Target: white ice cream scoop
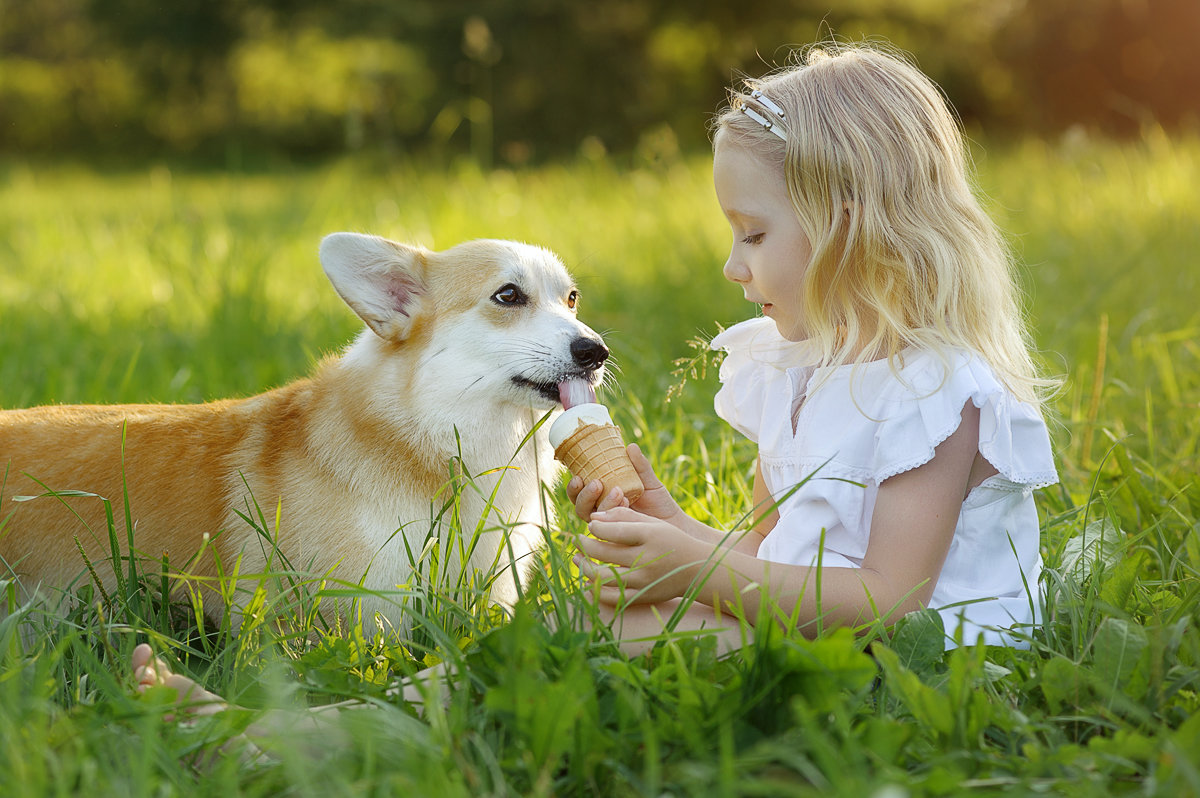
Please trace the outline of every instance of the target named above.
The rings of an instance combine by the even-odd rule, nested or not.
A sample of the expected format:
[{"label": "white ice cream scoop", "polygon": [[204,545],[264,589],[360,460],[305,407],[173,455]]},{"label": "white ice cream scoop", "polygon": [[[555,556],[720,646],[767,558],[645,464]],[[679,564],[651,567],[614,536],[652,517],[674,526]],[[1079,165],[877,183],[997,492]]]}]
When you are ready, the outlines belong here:
[{"label": "white ice cream scoop", "polygon": [[555,450],[580,427],[588,425],[604,426],[612,424],[611,416],[606,406],[595,403],[585,403],[568,408],[553,423],[549,431],[550,446]]}]

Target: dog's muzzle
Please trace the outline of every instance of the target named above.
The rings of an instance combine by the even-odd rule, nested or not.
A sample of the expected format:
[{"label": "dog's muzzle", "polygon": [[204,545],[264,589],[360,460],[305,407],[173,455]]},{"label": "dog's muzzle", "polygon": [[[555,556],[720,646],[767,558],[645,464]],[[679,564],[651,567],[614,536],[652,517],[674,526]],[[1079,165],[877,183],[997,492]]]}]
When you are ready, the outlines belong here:
[{"label": "dog's muzzle", "polygon": [[553,380],[545,382],[520,375],[511,378],[516,385],[535,391],[551,403],[558,404],[560,400],[559,393],[559,384],[564,380],[573,379],[581,379],[594,386],[600,382],[599,373],[610,355],[610,351],[601,339],[596,337],[578,336],[571,341],[569,348],[571,359],[571,367],[561,373],[553,375]]}]

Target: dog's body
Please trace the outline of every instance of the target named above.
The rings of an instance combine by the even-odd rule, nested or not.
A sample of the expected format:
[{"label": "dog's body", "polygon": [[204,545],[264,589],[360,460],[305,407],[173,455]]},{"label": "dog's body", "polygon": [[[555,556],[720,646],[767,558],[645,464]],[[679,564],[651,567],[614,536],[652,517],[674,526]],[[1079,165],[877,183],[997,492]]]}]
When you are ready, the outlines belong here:
[{"label": "dog's body", "polygon": [[[557,383],[572,377],[599,383],[607,351],[596,334],[575,319],[575,288],[560,261],[546,250],[511,242],[477,241],[438,254],[363,235],[335,234],[321,244],[321,262],[338,292],[369,326],[341,357],[323,362],[312,377],[251,398],[190,406],[79,406],[0,411],[0,476],[9,468],[0,503],[0,580],[16,575],[25,591],[56,592],[88,580],[79,545],[108,587],[114,580],[103,503],[89,496],[13,503],[12,497],[55,491],[87,491],[111,500],[124,555],[124,496],[127,489],[134,525],[134,551],[153,564],[166,555],[176,568],[206,545],[207,549],[187,569],[196,576],[215,576],[219,557],[222,572],[259,573],[272,555],[271,545],[239,516],[260,507],[274,535],[276,506],[281,508],[274,568],[289,566],[380,591],[392,591],[411,577],[410,556],[420,552],[451,492],[452,478],[475,477],[458,501],[462,528],[471,536],[486,509],[490,514],[466,568],[498,571],[491,598],[505,604],[514,600],[523,563],[544,539],[544,485],[559,474],[543,427],[522,446],[538,418],[557,406]],[[363,600],[363,619],[379,610],[395,626],[403,625],[393,600]]]}]

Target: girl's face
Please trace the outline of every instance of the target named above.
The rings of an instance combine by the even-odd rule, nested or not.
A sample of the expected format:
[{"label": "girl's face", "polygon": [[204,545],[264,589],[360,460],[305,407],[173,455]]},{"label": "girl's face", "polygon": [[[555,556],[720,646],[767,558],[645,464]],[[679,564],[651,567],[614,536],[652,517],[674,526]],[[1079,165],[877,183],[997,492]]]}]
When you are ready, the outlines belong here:
[{"label": "girl's face", "polygon": [[733,241],[731,252],[723,271],[725,277],[741,287],[747,300],[761,305],[763,314],[774,320],[781,335],[788,340],[799,341],[807,337],[801,306],[801,284],[811,257],[811,244],[800,225],[788,196],[782,170],[766,162],[745,148],[718,138],[714,158],[714,182],[718,201],[732,229]]}]

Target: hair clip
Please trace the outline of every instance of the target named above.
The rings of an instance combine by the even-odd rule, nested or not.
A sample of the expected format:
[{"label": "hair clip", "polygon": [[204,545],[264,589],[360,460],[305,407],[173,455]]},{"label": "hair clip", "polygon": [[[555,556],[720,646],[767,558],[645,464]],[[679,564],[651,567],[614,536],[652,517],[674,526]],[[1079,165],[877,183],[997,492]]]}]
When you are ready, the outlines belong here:
[{"label": "hair clip", "polygon": [[[751,108],[743,101],[741,111],[758,123],[765,129],[786,142],[787,140],[785,133],[779,129],[773,120],[766,117]],[[748,97],[767,111],[777,117],[779,121],[786,121],[786,116],[782,108],[756,88]]]},{"label": "hair clip", "polygon": [[761,90],[756,89],[751,92],[750,97],[769,111],[779,117],[780,120],[786,120],[786,116],[782,108],[764,94]]}]

